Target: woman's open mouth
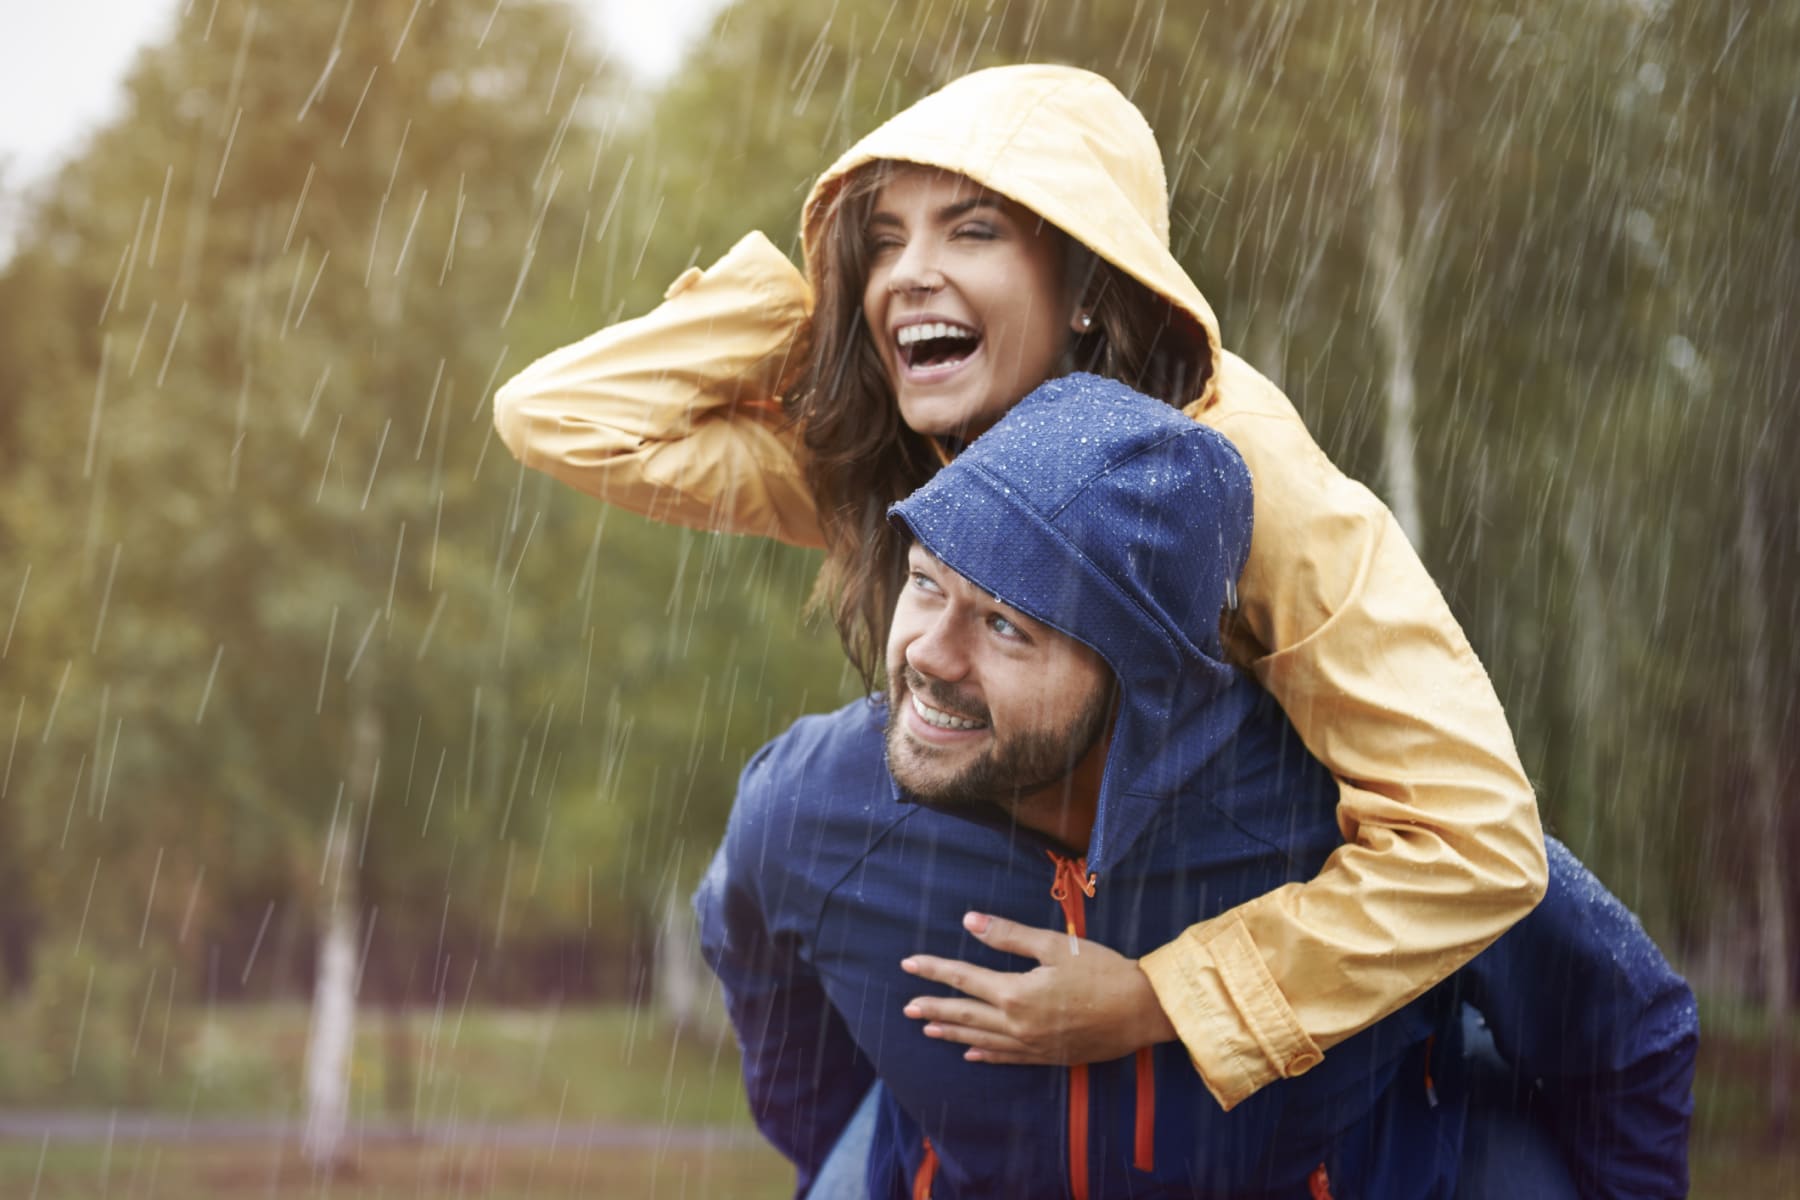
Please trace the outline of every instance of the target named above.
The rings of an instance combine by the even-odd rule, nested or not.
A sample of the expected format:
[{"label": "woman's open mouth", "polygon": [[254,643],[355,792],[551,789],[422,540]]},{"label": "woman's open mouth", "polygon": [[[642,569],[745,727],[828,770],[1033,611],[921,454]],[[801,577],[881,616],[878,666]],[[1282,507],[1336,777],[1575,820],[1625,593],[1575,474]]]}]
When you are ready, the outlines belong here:
[{"label": "woman's open mouth", "polygon": [[899,361],[909,376],[930,378],[954,371],[978,351],[982,341],[981,334],[973,328],[955,322],[925,322],[904,326],[896,331],[895,338]]}]

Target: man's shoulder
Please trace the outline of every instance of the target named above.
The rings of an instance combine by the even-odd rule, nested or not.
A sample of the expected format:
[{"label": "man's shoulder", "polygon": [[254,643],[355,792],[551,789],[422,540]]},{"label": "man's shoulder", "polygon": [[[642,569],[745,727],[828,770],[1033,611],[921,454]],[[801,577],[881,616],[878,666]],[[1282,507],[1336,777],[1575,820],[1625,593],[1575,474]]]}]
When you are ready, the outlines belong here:
[{"label": "man's shoulder", "polygon": [[746,765],[739,784],[738,812],[748,818],[773,805],[789,815],[833,809],[877,794],[886,795],[888,782],[884,749],[885,707],[862,697],[831,713],[806,715],[760,749]]},{"label": "man's shoulder", "polygon": [[804,717],[762,748],[744,769],[729,823],[724,854],[737,870],[753,872],[770,902],[792,919],[813,909],[834,880],[841,878],[909,808],[896,802],[884,755],[885,708],[860,699],[832,713]]}]

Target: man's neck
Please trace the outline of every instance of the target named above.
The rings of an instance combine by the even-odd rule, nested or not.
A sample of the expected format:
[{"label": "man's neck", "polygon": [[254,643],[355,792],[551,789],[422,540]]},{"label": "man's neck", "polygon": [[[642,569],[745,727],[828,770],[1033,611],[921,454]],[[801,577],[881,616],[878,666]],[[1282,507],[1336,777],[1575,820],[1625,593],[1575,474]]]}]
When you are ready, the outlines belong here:
[{"label": "man's neck", "polygon": [[1081,855],[1085,856],[1097,815],[1099,796],[1110,740],[1109,735],[1099,739],[1064,779],[1028,794],[1019,796],[1010,807],[1011,815],[1018,824],[1042,834]]}]

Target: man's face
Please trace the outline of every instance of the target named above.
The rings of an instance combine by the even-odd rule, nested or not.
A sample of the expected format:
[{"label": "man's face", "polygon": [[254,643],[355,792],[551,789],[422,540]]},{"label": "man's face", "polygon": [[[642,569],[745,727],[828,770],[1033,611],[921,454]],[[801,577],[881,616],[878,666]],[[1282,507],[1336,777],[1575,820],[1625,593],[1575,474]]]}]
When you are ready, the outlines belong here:
[{"label": "man's face", "polygon": [[1002,604],[916,544],[909,553],[908,578],[897,604],[888,646],[889,698],[887,745],[890,768],[897,781],[921,802],[944,809],[996,805],[1020,816],[1018,807],[1061,782],[1093,751],[1110,725],[1112,674],[1100,656],[1089,647]]}]

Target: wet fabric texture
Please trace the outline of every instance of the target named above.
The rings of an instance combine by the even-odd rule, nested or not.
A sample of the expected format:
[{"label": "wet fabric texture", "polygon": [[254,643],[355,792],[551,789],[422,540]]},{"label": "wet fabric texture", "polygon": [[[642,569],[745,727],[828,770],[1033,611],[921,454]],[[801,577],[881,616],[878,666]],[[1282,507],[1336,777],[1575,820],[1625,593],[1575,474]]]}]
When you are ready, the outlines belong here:
[{"label": "wet fabric texture", "polygon": [[[705,955],[720,977],[744,1053],[744,1080],[758,1126],[798,1167],[804,1192],[876,1077],[882,1080],[866,1169],[870,1196],[908,1197],[924,1168],[934,1197],[1299,1197],[1325,1177],[1336,1200],[1452,1196],[1469,1092],[1458,1013],[1465,1001],[1481,1009],[1589,1195],[1613,1197],[1681,1194],[1696,1021],[1691,995],[1635,921],[1565,850],[1553,846],[1551,891],[1539,908],[1449,982],[1343,1043],[1307,1074],[1274,1083],[1225,1112],[1173,1042],[1153,1048],[1148,1081],[1132,1058],[1080,1068],[998,1067],[964,1062],[960,1046],[926,1038],[901,1007],[919,993],[950,993],[901,971],[902,957],[924,952],[1008,971],[1025,966],[964,934],[960,917],[971,908],[1041,928],[1063,926],[1056,858],[1072,852],[994,812],[975,820],[910,803],[886,768],[883,703],[859,700],[830,715],[805,718],[759,753],[745,770],[727,836],[696,898]],[[1333,782],[1266,695],[1185,630],[1214,628],[1250,534],[1248,478],[1226,440],[1114,382],[1080,377],[1040,388],[893,514],[950,568],[1027,614],[1099,650],[1123,691],[1086,863],[1093,889],[1080,905],[1090,939],[1137,958],[1191,924],[1314,873],[1339,844]],[[1096,412],[1086,443],[1059,427],[1074,402]]]}]

